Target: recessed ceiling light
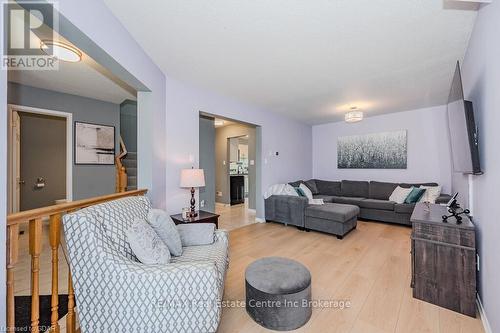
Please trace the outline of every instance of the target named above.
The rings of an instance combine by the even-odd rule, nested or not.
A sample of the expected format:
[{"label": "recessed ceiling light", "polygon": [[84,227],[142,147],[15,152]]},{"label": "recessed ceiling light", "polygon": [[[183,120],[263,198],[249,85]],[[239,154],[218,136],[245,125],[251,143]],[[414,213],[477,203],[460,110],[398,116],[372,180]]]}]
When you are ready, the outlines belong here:
[{"label": "recessed ceiling light", "polygon": [[63,43],[50,40],[43,40],[40,44],[40,49],[47,54],[55,57],[59,60],[70,62],[77,62],[81,61],[82,56],[82,52],[76,48],[70,45]]},{"label": "recessed ceiling light", "polygon": [[345,115],[345,121],[349,123],[359,122],[359,121],[363,120],[363,112],[357,109],[359,108],[356,107],[350,107],[351,111],[347,112]]}]

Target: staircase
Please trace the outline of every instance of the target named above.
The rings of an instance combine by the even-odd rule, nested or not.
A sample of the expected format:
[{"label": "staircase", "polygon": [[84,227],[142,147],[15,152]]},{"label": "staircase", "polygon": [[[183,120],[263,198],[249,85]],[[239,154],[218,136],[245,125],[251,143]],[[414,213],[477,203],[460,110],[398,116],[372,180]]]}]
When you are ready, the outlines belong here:
[{"label": "staircase", "polygon": [[127,191],[134,190],[138,189],[137,188],[137,152],[128,152],[125,157],[122,161],[123,164],[126,169],[127,177]]}]

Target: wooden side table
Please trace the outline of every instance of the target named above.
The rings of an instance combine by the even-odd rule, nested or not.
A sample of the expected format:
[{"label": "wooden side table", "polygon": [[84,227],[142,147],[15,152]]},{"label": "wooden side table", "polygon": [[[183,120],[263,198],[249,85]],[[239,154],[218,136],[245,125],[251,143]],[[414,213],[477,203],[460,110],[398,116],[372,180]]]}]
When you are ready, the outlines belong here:
[{"label": "wooden side table", "polygon": [[476,258],[475,227],[468,217],[464,217],[461,224],[458,224],[455,218],[449,218],[446,223],[442,221],[442,216],[448,214],[446,206],[431,204],[428,211],[423,203],[418,203],[411,217],[412,225],[411,251],[412,255],[412,277],[413,297],[455,311],[471,316],[476,318]]},{"label": "wooden side table", "polygon": [[185,220],[182,218],[182,214],[171,215],[171,217],[175,224],[200,223],[211,223],[215,224],[217,230],[218,228],[218,219],[220,215],[200,210],[199,212],[198,210],[198,216]]}]

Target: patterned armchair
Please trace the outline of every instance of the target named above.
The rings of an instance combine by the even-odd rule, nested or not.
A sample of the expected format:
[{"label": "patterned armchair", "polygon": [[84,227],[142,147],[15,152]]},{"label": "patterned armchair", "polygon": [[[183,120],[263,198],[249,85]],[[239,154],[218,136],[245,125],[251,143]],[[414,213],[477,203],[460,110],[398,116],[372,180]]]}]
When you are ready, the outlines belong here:
[{"label": "patterned armchair", "polygon": [[216,230],[214,244],[203,246],[184,247],[182,257],[173,257],[169,265],[144,265],[137,260],[126,240],[125,232],[136,217],[146,217],[151,205],[146,196],[129,197],[90,207],[64,216],[64,227],[80,325],[82,332],[216,332],[219,323],[221,312],[220,302],[222,298],[225,275],[228,263],[228,239],[226,231]]}]

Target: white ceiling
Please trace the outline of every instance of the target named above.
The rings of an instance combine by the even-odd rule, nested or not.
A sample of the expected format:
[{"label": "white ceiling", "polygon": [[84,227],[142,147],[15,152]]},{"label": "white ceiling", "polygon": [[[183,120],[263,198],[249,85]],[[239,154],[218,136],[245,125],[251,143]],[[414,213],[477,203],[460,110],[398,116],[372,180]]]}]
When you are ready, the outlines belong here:
[{"label": "white ceiling", "polygon": [[311,124],[342,120],[344,112],[351,106],[359,106],[368,116],[445,104],[456,60],[463,58],[476,16],[476,11],[461,7],[457,9],[442,0],[214,0],[151,0],[146,3],[138,1],[104,0],[151,57],[168,75],[260,107],[286,114]]}]

